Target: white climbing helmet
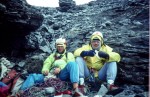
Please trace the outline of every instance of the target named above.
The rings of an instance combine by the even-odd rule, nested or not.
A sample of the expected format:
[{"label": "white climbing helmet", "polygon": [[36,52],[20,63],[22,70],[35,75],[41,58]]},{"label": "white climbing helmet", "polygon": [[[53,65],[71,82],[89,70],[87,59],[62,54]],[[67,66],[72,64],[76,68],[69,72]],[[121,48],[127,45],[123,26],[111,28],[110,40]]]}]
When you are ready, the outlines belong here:
[{"label": "white climbing helmet", "polygon": [[64,46],[65,49],[66,47],[66,39],[62,38],[58,38],[57,40],[56,38],[56,46]]}]

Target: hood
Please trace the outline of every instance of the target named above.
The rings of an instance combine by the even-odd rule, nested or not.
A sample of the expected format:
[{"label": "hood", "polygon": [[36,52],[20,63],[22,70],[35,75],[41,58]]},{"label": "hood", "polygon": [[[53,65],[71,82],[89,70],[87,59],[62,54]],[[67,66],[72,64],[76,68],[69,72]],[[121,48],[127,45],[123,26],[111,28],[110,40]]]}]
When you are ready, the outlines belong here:
[{"label": "hood", "polygon": [[97,31],[93,33],[90,38],[90,41],[95,40],[93,39],[97,40],[97,39],[101,41],[101,45],[104,45],[103,36],[101,32]]}]

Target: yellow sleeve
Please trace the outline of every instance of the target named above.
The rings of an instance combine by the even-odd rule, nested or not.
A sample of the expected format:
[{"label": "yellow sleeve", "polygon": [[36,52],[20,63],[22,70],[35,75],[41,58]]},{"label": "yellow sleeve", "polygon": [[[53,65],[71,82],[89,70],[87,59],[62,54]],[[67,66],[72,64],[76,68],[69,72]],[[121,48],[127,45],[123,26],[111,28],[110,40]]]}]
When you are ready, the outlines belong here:
[{"label": "yellow sleeve", "polygon": [[54,54],[52,54],[48,57],[47,58],[44,62],[42,70],[42,74],[44,71],[49,71],[52,66],[54,59]]},{"label": "yellow sleeve", "polygon": [[105,51],[109,54],[109,58],[108,62],[113,62],[111,61],[119,62],[121,59],[121,55],[120,57],[119,53],[115,52],[112,51],[114,50],[110,47],[106,45],[105,48],[106,50]]},{"label": "yellow sleeve", "polygon": [[75,58],[73,54],[74,53],[68,52],[67,55],[68,53],[67,58],[67,63],[73,61],[75,61]]},{"label": "yellow sleeve", "polygon": [[80,48],[77,48],[74,52],[74,56],[76,57],[80,56],[80,55],[82,51],[86,51],[91,50],[91,47],[89,45],[85,45]]},{"label": "yellow sleeve", "polygon": [[118,62],[122,59],[121,58],[119,54],[115,52],[111,52],[110,54],[109,52],[109,58],[108,62],[110,62],[114,61]]}]

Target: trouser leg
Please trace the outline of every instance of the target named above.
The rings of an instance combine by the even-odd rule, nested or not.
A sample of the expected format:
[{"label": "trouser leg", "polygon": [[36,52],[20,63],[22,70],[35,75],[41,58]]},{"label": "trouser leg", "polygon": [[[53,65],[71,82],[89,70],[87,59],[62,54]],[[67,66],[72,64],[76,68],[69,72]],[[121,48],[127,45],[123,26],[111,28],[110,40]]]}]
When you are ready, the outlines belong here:
[{"label": "trouser leg", "polygon": [[98,75],[99,79],[104,81],[113,80],[113,82],[116,78],[117,72],[117,66],[116,62],[107,62],[109,63],[105,63],[104,65],[99,71]]},{"label": "trouser leg", "polygon": [[79,76],[80,78],[84,78],[88,77],[90,73],[89,74],[89,70],[83,58],[81,57],[77,57],[76,60],[77,65],[78,63],[79,69]]},{"label": "trouser leg", "polygon": [[63,70],[62,69],[59,75],[59,77],[60,79],[66,81],[64,80],[71,79],[69,80],[73,83],[77,82],[78,84],[79,80],[79,68],[77,64],[75,63],[77,62],[69,62]]}]

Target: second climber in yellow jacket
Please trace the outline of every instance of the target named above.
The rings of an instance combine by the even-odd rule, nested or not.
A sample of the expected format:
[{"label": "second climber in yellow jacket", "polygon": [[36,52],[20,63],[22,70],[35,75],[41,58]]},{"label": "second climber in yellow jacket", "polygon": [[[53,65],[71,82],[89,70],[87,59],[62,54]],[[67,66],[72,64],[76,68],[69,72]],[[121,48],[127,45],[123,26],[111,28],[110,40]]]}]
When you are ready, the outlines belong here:
[{"label": "second climber in yellow jacket", "polygon": [[96,77],[102,81],[106,81],[107,83],[107,88],[110,90],[112,90],[118,87],[114,86],[114,82],[116,78],[117,72],[117,62],[121,61],[120,60],[120,55],[117,53],[115,51],[114,53],[112,48],[105,44],[104,45],[103,37],[102,33],[98,31],[97,31],[93,33],[90,38],[90,43],[86,45],[83,45],[82,47],[75,50],[74,54],[76,58],[76,61],[79,66],[79,70],[80,84],[83,84],[85,78],[89,78],[89,77],[91,74],[92,71],[94,78]]}]

